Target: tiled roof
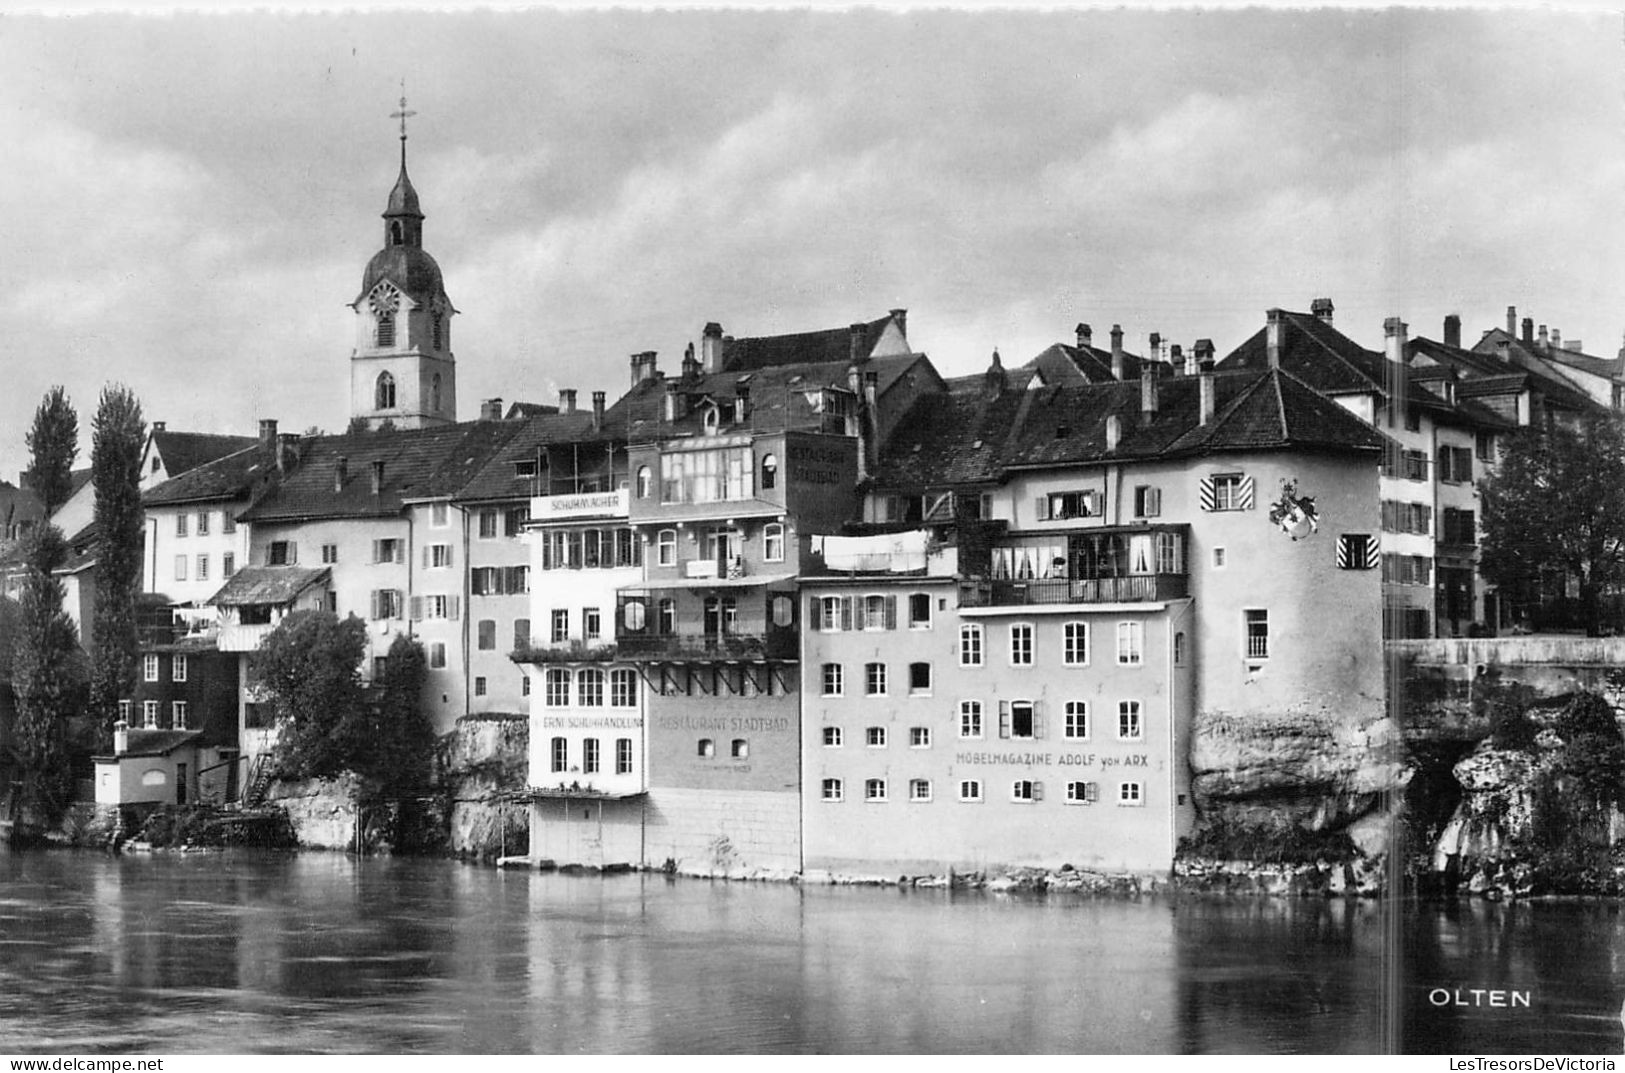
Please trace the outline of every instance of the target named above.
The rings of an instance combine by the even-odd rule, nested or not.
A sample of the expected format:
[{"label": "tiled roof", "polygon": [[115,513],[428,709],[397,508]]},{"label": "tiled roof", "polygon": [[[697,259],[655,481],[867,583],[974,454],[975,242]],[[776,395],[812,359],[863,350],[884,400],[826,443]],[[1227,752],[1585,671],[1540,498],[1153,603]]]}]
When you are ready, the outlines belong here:
[{"label": "tiled roof", "polygon": [[503,422],[513,430],[499,449],[487,455],[482,464],[453,495],[459,500],[472,501],[523,498],[530,496],[530,478],[518,475],[516,463],[535,458],[538,447],[554,443],[583,443],[602,440],[625,441],[620,420],[607,412],[603,427],[595,430],[591,412],[559,413],[555,409],[515,423]]},{"label": "tiled roof", "polygon": [[[654,378],[642,380],[608,410],[605,423],[622,422],[631,443],[703,433],[703,399],[731,403],[745,387],[750,401],[748,418],[741,428],[758,433],[816,425],[818,417],[806,395],[827,388],[851,391],[849,359],[813,363],[771,366],[748,371],[729,370],[716,373],[701,373],[687,379]],[[870,358],[858,366],[861,372],[877,374],[877,397],[884,398],[889,389],[915,365],[930,360],[920,353]],[[672,387],[689,403],[688,411],[671,423],[664,420],[664,397]],[[727,431],[731,422],[723,420],[722,431]]]},{"label": "tiled roof", "polygon": [[[1092,346],[1083,347],[1057,342],[1032,359],[1026,367],[1041,370],[1055,387],[1072,381],[1072,377],[1055,376],[1060,369],[1070,367],[1086,383],[1103,383],[1116,379],[1112,373],[1112,351]],[[1126,351],[1123,354],[1123,375],[1126,380],[1139,377],[1142,357]]]},{"label": "tiled roof", "polygon": [[1605,358],[1559,347],[1550,347],[1536,352],[1548,360],[1603,377],[1618,377],[1625,373],[1625,363],[1617,358]]},{"label": "tiled roof", "polygon": [[[298,444],[299,461],[270,492],[243,513],[242,519],[253,522],[290,521],[319,518],[391,517],[400,514],[405,501],[455,495],[504,444],[523,427],[519,422],[486,421],[408,430],[371,431],[313,438]],[[371,487],[374,463],[383,463],[383,477],[379,493]],[[341,483],[335,479],[342,459],[345,475]]]},{"label": "tiled roof", "polygon": [[[851,325],[838,328],[794,334],[725,340],[721,367],[724,372],[739,373],[779,366],[852,361],[852,336]],[[867,358],[893,318],[889,315],[864,324],[860,357]]]},{"label": "tiled roof", "polygon": [[254,445],[258,439],[251,437],[172,431],[166,429],[152,432],[153,446],[162,458],[165,470],[170,477],[184,473],[199,466]]},{"label": "tiled roof", "polygon": [[[1122,460],[1147,460],[1225,452],[1290,449],[1356,453],[1380,451],[1384,441],[1379,432],[1287,372],[1277,370],[1260,373],[1245,371],[1214,375],[1215,412],[1206,426],[1199,422],[1199,378],[1182,376],[1157,380],[1157,410],[1148,422],[1141,415],[1141,385],[1138,380],[1007,391],[995,398],[986,395],[982,376],[951,380],[947,398],[923,398],[882,455],[875,480],[887,488],[996,481],[1012,469]],[[1121,436],[1115,450],[1107,450],[1108,418],[1117,416]]]},{"label": "tiled roof", "polygon": [[238,570],[205,604],[219,606],[274,605],[290,603],[304,590],[329,576],[329,569],[325,567],[273,566],[247,566]]},{"label": "tiled roof", "polygon": [[142,496],[143,504],[150,507],[164,505],[239,498],[275,475],[273,454],[256,442],[253,446],[200,465],[149,489]]},{"label": "tiled roof", "polygon": [[547,414],[555,414],[559,412],[559,407],[554,405],[521,401],[514,401],[509,407],[503,419],[508,420],[532,417]]},{"label": "tiled roof", "polygon": [[[1458,393],[1474,397],[1497,393],[1469,387],[1475,379],[1494,378],[1501,383],[1500,377],[1521,374],[1527,377],[1526,386],[1540,393],[1548,403],[1563,409],[1583,410],[1596,408],[1597,403],[1562,377],[1544,368],[1540,356],[1523,348],[1517,340],[1499,328],[1486,333],[1472,350],[1449,346],[1423,337],[1412,339],[1409,344],[1413,352],[1438,363],[1450,365],[1464,372],[1470,370],[1472,375],[1464,375],[1458,387]],[[1509,339],[1512,361],[1504,360],[1496,354],[1496,339]]]},{"label": "tiled roof", "polygon": [[[1317,390],[1329,394],[1383,391],[1386,372],[1384,355],[1365,349],[1314,315],[1282,310],[1283,324],[1280,366]],[[1218,369],[1245,369],[1260,371],[1268,368],[1267,331],[1261,329],[1220,361]]]}]

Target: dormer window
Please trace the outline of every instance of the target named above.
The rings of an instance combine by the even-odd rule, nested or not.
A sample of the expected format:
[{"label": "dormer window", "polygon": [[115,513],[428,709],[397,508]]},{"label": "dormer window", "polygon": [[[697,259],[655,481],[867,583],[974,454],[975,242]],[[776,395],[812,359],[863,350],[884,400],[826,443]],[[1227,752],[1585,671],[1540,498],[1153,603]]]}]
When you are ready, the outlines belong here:
[{"label": "dormer window", "polygon": [[707,406],[704,414],[703,421],[705,429],[708,433],[715,433],[718,429],[720,419],[718,407],[713,404]]}]

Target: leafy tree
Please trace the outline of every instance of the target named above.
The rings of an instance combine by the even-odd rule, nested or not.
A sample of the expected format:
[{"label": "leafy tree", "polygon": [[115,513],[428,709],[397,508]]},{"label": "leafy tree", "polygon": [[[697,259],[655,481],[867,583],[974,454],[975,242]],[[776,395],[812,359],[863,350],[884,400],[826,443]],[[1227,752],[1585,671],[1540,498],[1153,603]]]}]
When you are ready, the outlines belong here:
[{"label": "leafy tree", "polygon": [[421,794],[429,783],[436,738],[433,727],[422,706],[422,692],[426,678],[427,662],[423,647],[418,641],[405,635],[397,635],[388,651],[381,683],[381,697],[376,708],[374,751],[370,757],[358,757],[359,770],[370,770],[386,797],[409,797]]},{"label": "leafy tree", "polygon": [[31,453],[29,476],[31,490],[42,500],[48,517],[61,506],[70,495],[72,466],[78,455],[78,421],[77,414],[62,385],[54,385],[46,394],[36,410],[31,431],[26,434],[25,441]]},{"label": "leafy tree", "polygon": [[1602,633],[1603,593],[1625,581],[1625,421],[1615,414],[1591,414],[1571,424],[1561,422],[1525,429],[1513,438],[1497,472],[1482,484],[1484,537],[1480,561],[1485,576],[1506,592],[1526,596],[1539,591],[1541,579],[1556,574],[1578,580],[1581,615],[1588,636]]},{"label": "leafy tree", "polygon": [[127,387],[115,383],[103,389],[93,427],[92,463],[97,536],[96,599],[92,634],[94,659],[91,692],[92,713],[108,729],[116,715],[118,699],[130,696],[134,686],[134,670],[139,644],[135,605],[140,586],[143,527],[139,485],[140,465],[146,437],[146,426],[139,401]]},{"label": "leafy tree", "polygon": [[283,773],[296,778],[329,777],[354,768],[354,759],[376,746],[359,670],[366,646],[365,624],[353,615],[341,620],[327,611],[305,611],[289,614],[265,640],[250,662],[250,678],[266,691],[281,727],[278,745]]},{"label": "leafy tree", "polygon": [[28,568],[21,599],[20,628],[16,640],[12,668],[18,712],[15,739],[16,755],[22,789],[22,804],[47,825],[59,819],[73,795],[70,750],[73,724],[84,707],[84,671],[74,623],[62,608],[66,590],[53,571],[67,559],[67,548],[59,529],[47,524],[31,541],[28,551]]}]

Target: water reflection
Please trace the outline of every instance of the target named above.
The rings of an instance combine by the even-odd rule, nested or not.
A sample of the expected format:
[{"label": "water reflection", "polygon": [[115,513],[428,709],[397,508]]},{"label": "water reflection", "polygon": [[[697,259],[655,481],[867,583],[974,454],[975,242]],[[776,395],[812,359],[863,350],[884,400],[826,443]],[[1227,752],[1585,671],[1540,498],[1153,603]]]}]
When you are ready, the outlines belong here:
[{"label": "water reflection", "polygon": [[[1377,1050],[1393,996],[1384,988],[1381,908],[1369,903],[1233,899],[1035,900],[938,892],[716,883],[637,876],[594,878],[493,871],[448,862],[238,854],[110,858],[97,854],[0,855],[0,1050],[193,1052],[1261,1052]],[[1447,911],[1413,907],[1405,916],[1410,978],[1403,995],[1407,1049],[1619,1051],[1618,998],[1620,916],[1615,906],[1475,906]],[[1437,979],[1535,988],[1541,1018],[1430,1008],[1422,983]]]}]

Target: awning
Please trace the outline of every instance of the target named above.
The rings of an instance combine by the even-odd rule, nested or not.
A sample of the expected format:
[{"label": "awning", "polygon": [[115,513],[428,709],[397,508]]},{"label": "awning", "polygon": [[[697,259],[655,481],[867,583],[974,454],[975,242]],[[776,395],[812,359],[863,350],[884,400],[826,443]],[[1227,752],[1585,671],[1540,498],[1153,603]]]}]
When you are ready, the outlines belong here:
[{"label": "awning", "polygon": [[647,795],[648,790],[609,792],[586,788],[542,787],[532,787],[525,791],[514,796],[519,800],[560,799],[585,800],[623,800]]}]

